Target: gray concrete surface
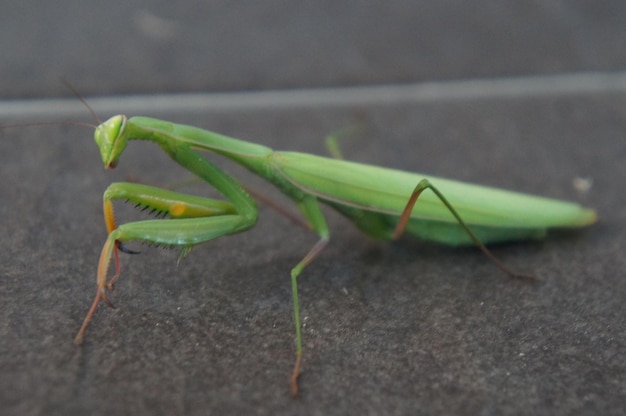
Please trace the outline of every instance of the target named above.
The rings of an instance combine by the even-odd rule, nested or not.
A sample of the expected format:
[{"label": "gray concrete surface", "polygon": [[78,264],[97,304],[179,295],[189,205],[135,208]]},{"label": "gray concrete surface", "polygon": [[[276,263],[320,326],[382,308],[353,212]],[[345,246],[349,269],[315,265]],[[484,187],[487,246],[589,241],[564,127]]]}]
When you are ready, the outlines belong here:
[{"label": "gray concrete surface", "polygon": [[[141,256],[123,256],[123,275],[112,297],[117,309],[99,308],[82,348],[71,343],[94,294],[96,262],[105,236],[100,197],[109,182],[132,179],[164,185],[189,177],[154,146],[133,142],[115,172],[104,172],[89,129],[65,125],[1,130],[0,144],[0,214],[4,238],[0,239],[0,411],[3,415],[106,414],[623,414],[626,400],[625,376],[624,283],[626,114],[623,37],[624,5],[581,1],[529,3],[410,3],[336,3],[298,8],[279,2],[180,6],[173,3],[127,2],[121,6],[66,2],[66,7],[3,2],[0,95],[11,99],[68,96],[57,78],[63,75],[92,101],[98,113],[112,110],[92,95],[112,95],[107,102],[124,113],[128,93],[219,92],[267,90],[267,105],[217,106],[211,103],[181,111],[174,98],[156,109],[147,95],[133,102],[132,110],[149,109],[151,116],[199,126],[276,148],[324,154],[323,136],[358,120],[368,126],[363,135],[345,142],[348,159],[577,201],[597,209],[601,222],[582,232],[556,232],[543,242],[496,247],[495,252],[511,267],[536,273],[542,282],[533,286],[506,279],[474,249],[452,249],[408,239],[383,244],[363,237],[351,224],[328,209],[332,244],[300,278],[305,350],[300,398],[289,397],[288,380],[294,353],[289,271],[316,239],[263,205],[258,226],[249,232],[200,245],[177,268],[177,252],[141,247]],[[412,94],[367,95],[357,100],[343,85],[417,84]],[[242,181],[281,200],[268,186],[229,163],[222,164]],[[281,89],[300,88],[298,105],[281,105]],[[33,100],[42,120],[59,104]],[[582,193],[572,184],[576,178],[592,178],[592,188]],[[29,102],[2,101],[1,109],[26,108]],[[61,119],[89,120],[80,107]],[[337,100],[311,99],[313,86]],[[120,219],[136,218],[136,214],[121,207]],[[568,77],[576,72],[592,72],[588,77]],[[206,186],[190,189],[205,194]]]}]

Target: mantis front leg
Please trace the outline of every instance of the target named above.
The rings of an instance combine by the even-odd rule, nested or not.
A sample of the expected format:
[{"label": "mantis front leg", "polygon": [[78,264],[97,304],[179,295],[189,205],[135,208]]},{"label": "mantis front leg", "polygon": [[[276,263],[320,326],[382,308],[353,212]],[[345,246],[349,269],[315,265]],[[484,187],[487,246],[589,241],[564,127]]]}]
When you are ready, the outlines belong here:
[{"label": "mantis front leg", "polygon": [[[230,202],[188,195],[143,185],[128,183],[113,183],[104,193],[104,211],[105,221],[109,234],[101,253],[97,273],[97,293],[78,333],[75,338],[75,343],[82,343],[87,326],[101,300],[110,305],[105,293],[119,277],[120,269],[117,250],[121,249],[123,243],[131,241],[141,241],[157,245],[182,247],[181,258],[195,245],[225,235],[243,231],[255,225],[258,212],[253,200],[234,179],[206,160],[198,155],[192,170],[203,168],[201,173],[210,177],[212,184],[228,197],[234,196]],[[126,200],[135,204],[139,208],[146,208],[173,218],[168,220],[148,220],[116,225],[112,202],[118,199]],[[115,258],[116,273],[109,281],[108,274],[111,258]]]}]

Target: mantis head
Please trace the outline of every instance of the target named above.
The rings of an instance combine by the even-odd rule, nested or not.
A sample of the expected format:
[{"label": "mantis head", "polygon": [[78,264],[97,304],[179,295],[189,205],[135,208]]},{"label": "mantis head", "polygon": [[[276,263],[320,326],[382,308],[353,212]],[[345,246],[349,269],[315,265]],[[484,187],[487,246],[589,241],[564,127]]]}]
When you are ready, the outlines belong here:
[{"label": "mantis head", "polygon": [[126,116],[122,115],[116,115],[97,126],[94,133],[94,139],[100,150],[101,155],[105,168],[115,168],[118,162],[120,156],[127,144],[127,139],[124,134],[127,120]]}]

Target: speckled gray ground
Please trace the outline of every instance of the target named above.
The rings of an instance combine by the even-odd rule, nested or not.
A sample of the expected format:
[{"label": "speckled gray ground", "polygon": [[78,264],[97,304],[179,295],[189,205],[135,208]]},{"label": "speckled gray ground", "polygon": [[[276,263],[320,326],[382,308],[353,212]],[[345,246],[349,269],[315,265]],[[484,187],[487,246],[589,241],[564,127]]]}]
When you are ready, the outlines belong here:
[{"label": "speckled gray ground", "polygon": [[[346,158],[577,201],[597,209],[601,222],[579,233],[557,232],[544,242],[497,247],[494,252],[513,268],[536,272],[542,283],[531,286],[506,279],[474,249],[455,250],[408,239],[389,244],[365,239],[350,223],[328,210],[332,244],[300,278],[305,344],[301,396],[294,401],[287,392],[294,351],[289,271],[316,239],[265,206],[254,230],[199,246],[177,268],[175,252],[144,248],[142,256],[123,256],[123,275],[112,297],[118,309],[99,309],[82,348],[71,343],[94,293],[96,262],[105,237],[100,196],[109,182],[131,178],[163,185],[188,177],[149,143],[132,143],[116,171],[104,172],[90,131],[69,125],[2,130],[0,142],[0,213],[4,238],[0,239],[0,412],[4,415],[81,414],[622,414],[626,396],[626,333],[623,322],[626,285],[624,277],[626,92],[623,75],[626,8],[621,2],[501,2],[495,5],[457,1],[420,5],[414,2],[359,3],[333,2],[294,9],[291,2],[212,2],[211,6],[140,1],[101,5],[67,1],[60,5],[3,2],[0,30],[0,95],[11,99],[68,96],[57,77],[65,76],[98,107],[97,94],[112,95],[119,111],[126,111],[128,93],[221,92],[239,98],[228,108],[210,103],[181,111],[177,105],[157,107],[142,99],[151,116],[196,125],[277,148],[324,154],[324,135],[355,122],[366,122],[365,133],[345,143]],[[357,99],[344,86],[417,84],[416,90]],[[4,123],[23,118],[5,116],[13,109],[39,108],[38,120],[58,109],[59,102],[0,102]],[[228,163],[223,165],[248,184],[280,199],[270,188]],[[294,94],[296,105],[284,105],[284,95],[271,93],[292,88],[304,89]],[[593,178],[591,190],[578,192],[571,182],[576,178]],[[88,119],[80,107],[63,119]],[[267,107],[244,102],[267,98]],[[134,218],[134,213],[121,209],[120,218]],[[254,96],[233,92],[267,90]],[[568,77],[585,71],[589,77]]]}]

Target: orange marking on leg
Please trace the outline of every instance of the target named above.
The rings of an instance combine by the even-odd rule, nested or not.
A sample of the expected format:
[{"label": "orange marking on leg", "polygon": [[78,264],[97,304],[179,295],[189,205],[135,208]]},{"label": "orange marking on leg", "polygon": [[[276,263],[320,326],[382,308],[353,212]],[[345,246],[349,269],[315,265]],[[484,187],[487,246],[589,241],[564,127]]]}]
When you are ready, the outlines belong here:
[{"label": "orange marking on leg", "polygon": [[114,210],[112,202],[107,200],[103,203],[104,218],[108,233],[110,233],[117,228],[115,219]]},{"label": "orange marking on leg", "polygon": [[187,206],[183,203],[178,202],[180,203],[175,203],[170,206],[169,212],[172,217],[179,217],[183,215],[187,209]]}]

